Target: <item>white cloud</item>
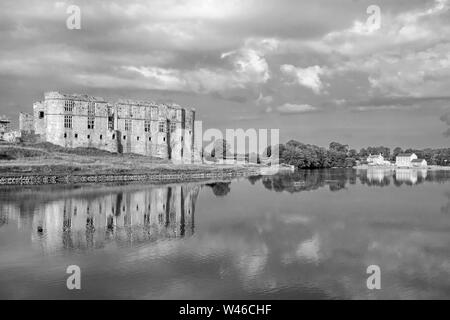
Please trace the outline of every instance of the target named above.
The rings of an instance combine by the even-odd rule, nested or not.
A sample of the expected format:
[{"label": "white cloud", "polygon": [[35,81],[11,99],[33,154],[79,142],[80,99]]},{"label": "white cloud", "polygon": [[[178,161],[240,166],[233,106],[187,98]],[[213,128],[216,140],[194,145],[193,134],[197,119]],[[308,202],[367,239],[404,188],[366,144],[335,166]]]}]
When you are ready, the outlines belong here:
[{"label": "white cloud", "polygon": [[221,92],[233,89],[243,89],[250,85],[256,85],[265,83],[271,78],[268,64],[264,57],[264,55],[276,49],[277,45],[276,40],[270,39],[263,39],[261,40],[249,39],[242,48],[221,54],[220,58],[226,62],[230,63],[231,68],[220,67],[212,68],[200,68],[193,70],[181,70],[172,68],[168,68],[141,66],[122,66],[124,70],[137,73],[146,78],[146,82],[145,86],[149,88],[163,90],[189,91],[200,93]]},{"label": "white cloud", "polygon": [[256,100],[257,101],[255,101],[257,105],[268,104],[273,102],[273,97],[269,95],[270,96],[263,96],[263,95],[261,92],[260,94]]},{"label": "white cloud", "polygon": [[292,78],[299,84],[312,90],[314,93],[319,94],[323,88],[322,82],[319,76],[323,74],[325,70],[321,67],[317,65],[304,68],[297,68],[294,66],[285,64],[280,67],[280,69],[283,74]]},{"label": "white cloud", "polygon": [[[287,103],[274,108],[280,113],[288,114],[299,113],[305,113],[315,111],[318,109],[308,104],[293,104]],[[274,109],[271,108],[267,110],[270,112]]]}]

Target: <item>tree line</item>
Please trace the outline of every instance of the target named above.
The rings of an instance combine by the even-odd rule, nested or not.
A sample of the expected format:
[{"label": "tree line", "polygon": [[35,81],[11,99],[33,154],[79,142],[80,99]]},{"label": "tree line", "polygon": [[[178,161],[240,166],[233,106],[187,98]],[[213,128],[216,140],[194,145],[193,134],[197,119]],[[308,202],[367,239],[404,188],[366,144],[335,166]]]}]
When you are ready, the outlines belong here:
[{"label": "tree line", "polygon": [[[273,147],[268,147],[264,153],[270,158],[273,152],[279,155],[279,162],[293,165],[298,168],[307,169],[341,167],[351,167],[356,166],[357,162],[364,163],[370,154],[375,155],[381,154],[388,161],[395,161],[397,155],[403,153],[415,153],[421,159],[425,159],[429,165],[450,166],[450,148],[444,148],[432,149],[434,148],[418,149],[410,148],[404,149],[397,147],[392,150],[388,147],[382,146],[373,147],[373,146],[362,148],[358,151],[349,147],[349,145],[332,141],[327,148],[317,146],[310,144],[305,144],[295,140],[291,140],[286,143],[277,145]],[[213,160],[222,157],[226,154],[231,154],[230,145],[224,140],[218,140],[215,144],[210,153],[205,155],[206,159]],[[258,162],[262,162],[262,158],[258,157]]]},{"label": "tree line", "polygon": [[368,156],[381,154],[386,161],[395,161],[398,154],[405,153],[415,153],[418,158],[426,160],[429,165],[433,165],[450,166],[450,148],[441,148],[435,149],[431,148],[421,149],[416,149],[412,148],[404,149],[397,147],[391,152],[390,148],[383,146],[362,148],[358,151],[354,149],[350,149],[348,145],[337,142],[331,142],[328,148],[319,147],[314,145],[302,143],[294,140],[291,140],[285,144],[281,144],[276,147],[280,158],[280,162],[294,165],[298,168],[319,168],[342,167],[351,167],[356,165],[357,161],[364,163]]}]

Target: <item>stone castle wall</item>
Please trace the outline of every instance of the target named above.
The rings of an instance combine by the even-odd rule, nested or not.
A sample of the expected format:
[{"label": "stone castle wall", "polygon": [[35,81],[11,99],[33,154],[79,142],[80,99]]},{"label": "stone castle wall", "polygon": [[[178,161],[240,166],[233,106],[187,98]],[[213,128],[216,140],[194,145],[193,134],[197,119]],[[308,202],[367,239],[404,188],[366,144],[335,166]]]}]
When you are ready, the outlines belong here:
[{"label": "stone castle wall", "polygon": [[[115,103],[108,102],[102,98],[83,95],[68,95],[55,92],[46,92],[42,102],[36,102],[33,106],[33,130],[45,141],[68,148],[89,147],[119,153],[132,153],[166,159],[170,159],[175,162],[191,162],[195,158],[198,162],[199,157],[194,155],[194,131],[195,112],[175,105],[158,104],[146,101],[122,100]],[[23,116],[24,127],[28,127],[28,118]]]}]

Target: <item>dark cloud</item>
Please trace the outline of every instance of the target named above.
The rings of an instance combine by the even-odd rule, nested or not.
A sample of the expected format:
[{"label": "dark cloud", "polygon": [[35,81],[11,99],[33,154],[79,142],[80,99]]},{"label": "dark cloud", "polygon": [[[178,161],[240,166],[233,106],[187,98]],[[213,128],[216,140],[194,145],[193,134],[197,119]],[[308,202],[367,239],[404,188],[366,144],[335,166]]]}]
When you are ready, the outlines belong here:
[{"label": "dark cloud", "polygon": [[[14,119],[19,111],[29,111],[33,102],[42,98],[43,91],[54,90],[80,92],[114,98],[121,96],[171,101],[198,107],[200,115],[211,116],[215,125],[227,125],[235,119],[261,120],[270,117],[266,127],[277,125],[290,134],[307,135],[311,129],[319,139],[328,140],[327,130],[313,131],[324,126],[322,114],[334,112],[333,119],[326,126],[336,126],[345,121],[347,108],[376,109],[388,113],[392,110],[423,108],[448,104],[450,97],[440,96],[450,84],[450,76],[445,66],[450,62],[446,55],[450,47],[449,10],[424,18],[438,3],[432,0],[379,0],[385,31],[368,35],[356,27],[354,22],[364,23],[367,18],[366,8],[374,1],[334,0],[305,1],[291,0],[229,0],[199,0],[195,2],[172,0],[95,1],[77,0],[75,4],[81,8],[81,30],[67,30],[66,23],[68,2],[11,0],[2,0],[0,4],[0,105],[3,113]],[[304,71],[316,66],[324,70],[315,81],[324,85],[317,94],[311,91],[311,80]],[[280,70],[281,65],[292,65],[298,79],[297,83],[287,83]],[[298,114],[295,118],[308,117],[315,120],[305,123],[300,134],[295,123],[287,123],[287,115]],[[431,122],[437,119],[435,112],[432,119],[424,124],[444,141],[441,133]],[[274,112],[260,114],[271,105]],[[363,123],[364,112],[358,112],[359,120]],[[380,136],[385,132],[372,132],[372,136]],[[406,16],[411,18],[406,25],[402,19]],[[410,92],[416,97],[403,97]],[[360,133],[352,136],[364,138]]]}]

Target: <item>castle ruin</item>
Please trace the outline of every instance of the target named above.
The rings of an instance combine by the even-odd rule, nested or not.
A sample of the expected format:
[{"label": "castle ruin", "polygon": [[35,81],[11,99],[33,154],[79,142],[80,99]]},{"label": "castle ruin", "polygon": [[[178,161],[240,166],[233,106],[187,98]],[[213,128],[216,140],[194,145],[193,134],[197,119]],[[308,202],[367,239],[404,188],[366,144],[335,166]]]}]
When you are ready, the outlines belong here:
[{"label": "castle ruin", "polygon": [[100,97],[76,94],[64,94],[57,92],[45,92],[43,101],[33,103],[33,114],[20,114],[20,130],[23,135],[28,133],[39,136],[42,141],[69,148],[83,147],[100,149],[115,153],[131,153],[171,160],[175,162],[184,162],[189,163],[201,161],[200,152],[195,147],[194,140],[195,134],[194,130],[195,110],[189,110],[174,104],[160,104],[150,101],[120,100],[114,103],[109,102]]},{"label": "castle ruin", "polygon": [[10,122],[11,121],[2,116],[0,116],[0,141],[3,140],[4,140],[4,136],[8,129]]}]

